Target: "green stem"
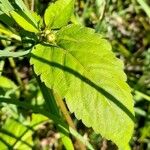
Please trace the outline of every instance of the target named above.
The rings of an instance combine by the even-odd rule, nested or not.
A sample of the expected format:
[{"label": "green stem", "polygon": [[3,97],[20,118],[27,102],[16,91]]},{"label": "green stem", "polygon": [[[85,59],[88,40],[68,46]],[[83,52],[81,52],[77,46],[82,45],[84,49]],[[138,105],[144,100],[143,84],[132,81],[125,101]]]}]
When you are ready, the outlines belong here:
[{"label": "green stem", "polygon": [[3,70],[5,62],[6,61],[1,60],[3,61],[0,61],[0,77],[2,74]]},{"label": "green stem", "polygon": [[147,95],[139,91],[135,90],[136,91],[133,90],[135,93],[136,94],[148,101],[150,102],[150,96]]},{"label": "green stem", "polygon": [[10,65],[13,69],[14,74],[18,83],[21,87],[23,87],[23,83],[21,79],[20,75],[16,67],[15,60],[14,62],[13,58],[9,58]]},{"label": "green stem", "polygon": [[[58,104],[67,122],[69,126],[75,130],[76,130],[75,126],[71,118],[65,105],[63,101],[59,95],[55,93],[53,93],[53,91],[47,88],[44,83],[41,83],[40,78],[35,75],[36,78],[38,82],[44,98],[46,103],[47,103],[48,107],[49,107],[49,111],[55,115],[61,118],[61,116],[60,116],[57,104]],[[82,144],[77,138],[77,142],[81,150],[86,150],[84,144]],[[69,137],[69,135],[65,134],[65,136]],[[61,133],[61,129],[60,131],[58,127],[58,129]]]},{"label": "green stem", "polygon": [[74,124],[71,118],[65,105],[63,101],[60,96],[56,93],[54,93],[55,97],[56,100],[65,118],[70,127],[73,127],[71,128],[76,129]]},{"label": "green stem", "polygon": [[[55,98],[64,116],[64,117],[66,120],[69,126],[75,130],[76,130],[76,128],[71,117],[70,116],[65,104],[64,103],[64,102],[60,96],[56,93],[54,93]],[[82,143],[77,139],[77,143],[81,150],[86,150],[85,145]]]},{"label": "green stem", "polygon": [[[59,111],[56,101],[54,97],[53,92],[52,90],[45,86],[45,84],[40,81],[40,78],[35,75],[36,78],[40,87],[42,93],[46,103],[46,106],[48,110],[48,112],[53,114],[62,120],[63,123],[64,121]],[[65,132],[64,133],[64,129],[63,131],[62,129],[56,122],[56,126],[59,132],[60,132],[61,138],[62,141],[66,149],[67,150],[74,150],[73,144],[69,136],[69,131]]]},{"label": "green stem", "polygon": [[35,11],[34,10],[35,1],[33,0],[31,0],[31,11]]},{"label": "green stem", "polygon": [[29,5],[29,1],[28,0],[24,0],[24,2],[27,8],[29,9],[30,8]]}]

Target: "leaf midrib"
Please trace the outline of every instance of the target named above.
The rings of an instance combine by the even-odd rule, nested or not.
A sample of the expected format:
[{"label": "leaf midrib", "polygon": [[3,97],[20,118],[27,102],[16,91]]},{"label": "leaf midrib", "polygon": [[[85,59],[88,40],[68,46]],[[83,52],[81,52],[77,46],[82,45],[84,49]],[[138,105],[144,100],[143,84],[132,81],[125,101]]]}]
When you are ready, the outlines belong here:
[{"label": "leaf midrib", "polygon": [[[77,64],[80,64],[83,69],[84,70],[82,75],[84,75],[82,76],[86,75],[84,76],[90,80],[92,80],[93,83],[93,80],[95,85],[96,83],[96,85],[103,89],[103,87],[102,87],[99,85],[98,85],[97,84],[94,78],[92,77],[93,75],[90,71],[89,72],[87,68],[87,71],[85,66],[84,68],[84,65],[80,63],[80,61],[74,56],[70,53],[69,52],[69,51],[63,48],[63,49],[66,53],[64,55],[68,54],[69,55],[75,60]],[[122,94],[124,94],[124,90],[123,92],[122,88],[119,88],[121,87],[117,84],[115,83],[117,82],[110,81],[114,83],[113,84],[117,86],[120,90],[121,92],[122,90]],[[107,102],[109,106],[110,104],[109,100],[108,99]],[[117,100],[119,99],[115,97]],[[86,74],[83,73],[86,72]],[[108,90],[107,92],[109,93]],[[111,93],[110,94],[113,96]],[[124,96],[126,96],[125,94]]]}]

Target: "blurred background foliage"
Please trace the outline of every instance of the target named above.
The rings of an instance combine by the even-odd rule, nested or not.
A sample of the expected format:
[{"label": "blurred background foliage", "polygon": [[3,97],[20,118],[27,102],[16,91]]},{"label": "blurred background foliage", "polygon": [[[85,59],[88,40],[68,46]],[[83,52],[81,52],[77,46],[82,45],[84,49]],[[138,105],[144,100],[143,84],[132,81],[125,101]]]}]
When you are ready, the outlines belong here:
[{"label": "blurred background foliage", "polygon": [[[115,53],[117,57],[123,60],[125,65],[124,69],[127,75],[129,85],[131,86],[135,105],[135,113],[136,119],[135,130],[132,138],[130,144],[133,150],[150,150],[150,1],[148,0],[76,0],[75,9],[75,14],[72,18],[72,22],[81,24],[95,29],[99,33],[110,41],[112,45],[112,49]],[[45,117],[37,114],[33,114],[33,109],[26,109],[20,105],[21,106],[17,106],[10,104],[3,103],[0,103],[0,149],[18,149],[20,150],[25,149],[45,150],[52,149],[63,149],[59,134],[56,129],[55,125]],[[44,103],[42,95],[36,81],[33,77],[33,73],[28,58],[11,58],[0,60],[0,96],[10,97],[19,101],[32,104],[33,106],[44,107]],[[117,149],[115,145],[93,132],[93,130],[85,127],[82,123],[76,119],[72,113],[72,117],[78,130],[83,136],[84,138],[89,140],[96,150],[100,149],[105,150]],[[16,36],[12,41],[8,40],[13,37],[12,29],[6,25],[3,24],[2,19],[4,18],[0,18],[0,49],[7,49],[14,51],[25,48],[24,45],[18,44],[15,40]],[[56,0],[24,0],[27,7],[35,10],[38,14],[43,15],[45,9],[49,3]],[[74,141],[74,143],[76,150],[78,147]],[[9,140],[9,143],[5,142]]]}]

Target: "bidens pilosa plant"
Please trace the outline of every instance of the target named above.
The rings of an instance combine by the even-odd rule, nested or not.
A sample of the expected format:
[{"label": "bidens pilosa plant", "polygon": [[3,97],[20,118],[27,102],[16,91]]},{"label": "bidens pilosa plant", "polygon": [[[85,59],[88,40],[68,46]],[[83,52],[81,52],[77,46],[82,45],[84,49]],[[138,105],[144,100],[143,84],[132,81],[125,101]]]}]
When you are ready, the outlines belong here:
[{"label": "bidens pilosa plant", "polygon": [[[48,111],[53,115],[48,115],[56,124],[60,133],[61,131],[59,124],[69,132],[73,133],[72,126],[68,118],[69,118],[63,100],[65,101],[71,113],[74,113],[77,119],[81,119],[84,124],[88,127],[92,127],[95,132],[100,134],[104,137],[113,141],[121,149],[125,150],[130,149],[129,142],[133,132],[134,124],[134,119],[133,102],[130,88],[126,82],[126,76],[123,70],[123,65],[122,61],[115,57],[115,56],[111,49],[109,42],[100,35],[96,33],[93,29],[85,27],[71,20],[74,13],[74,6],[75,0],[58,0],[54,3],[50,3],[50,4],[45,11],[43,18],[42,18],[34,12],[29,11],[21,0],[15,0],[11,1],[5,0],[0,0],[1,13],[6,17],[1,18],[4,24],[14,27],[14,33],[10,39],[22,42],[26,50],[21,52],[1,51],[1,57],[16,57],[23,56],[28,54],[30,57],[30,63],[33,67],[33,70],[40,86],[45,100],[50,99],[48,105],[54,106]],[[59,122],[59,120],[63,121],[59,111],[59,106],[68,123],[72,128],[67,127]],[[89,149],[93,149],[86,143],[84,143]],[[62,132],[68,139],[69,135]],[[74,149],[71,145],[69,149]],[[57,121],[56,118],[60,118]],[[81,136],[80,139],[83,142]]]}]

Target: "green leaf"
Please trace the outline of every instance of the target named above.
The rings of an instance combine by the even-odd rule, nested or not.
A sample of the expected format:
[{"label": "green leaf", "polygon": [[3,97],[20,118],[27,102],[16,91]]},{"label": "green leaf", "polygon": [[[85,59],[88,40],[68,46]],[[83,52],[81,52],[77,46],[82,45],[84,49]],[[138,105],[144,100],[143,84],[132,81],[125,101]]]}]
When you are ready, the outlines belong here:
[{"label": "green leaf", "polygon": [[39,44],[33,48],[32,53],[31,64],[34,64],[34,70],[37,75],[41,75],[41,79],[49,88],[53,89],[60,94],[63,98],[65,97],[68,106],[71,112],[74,112],[77,118],[82,120],[85,125],[93,128],[95,132],[100,133],[104,137],[111,140],[117,144],[120,148],[125,149],[129,149],[128,144],[133,132],[134,121],[133,102],[131,93],[131,90],[126,83],[126,76],[123,71],[123,63],[118,59],[115,56],[111,50],[110,44],[98,34],[94,33],[94,30],[77,25],[70,25],[63,28],[57,33],[56,38],[57,47]]},{"label": "green leaf", "polygon": [[9,16],[9,12],[14,10],[14,9],[8,0],[0,0],[0,9],[1,11]]},{"label": "green leaf", "polygon": [[39,31],[34,25],[30,23],[24,18],[16,12],[15,11],[11,11],[10,13],[13,18],[17,23],[17,24],[23,28],[25,30],[30,31],[28,32],[33,32],[38,33]]},{"label": "green leaf", "polygon": [[70,19],[72,14],[73,14],[74,0],[60,0],[56,1],[57,2],[51,4],[46,10],[44,16],[44,20],[47,27],[50,28],[54,29],[55,28],[60,28],[65,25],[67,25],[67,24]]},{"label": "green leaf", "polygon": [[19,88],[17,86],[14,82],[7,78],[3,76],[0,76],[0,96],[4,96],[8,97],[8,96],[12,98],[18,98],[20,94],[20,92],[16,90]]},{"label": "green leaf", "polygon": [[11,104],[22,107],[27,109],[31,109],[32,111],[43,115],[50,118],[51,119],[55,122],[64,133],[68,133],[68,129],[69,131],[75,138],[79,139],[82,143],[86,145],[89,150],[93,150],[93,149],[92,145],[88,142],[89,141],[85,139],[76,131],[62,122],[62,120],[60,119],[61,118],[48,112],[47,113],[45,107],[44,110],[39,108],[35,105],[36,106],[33,106],[27,102],[23,102],[23,103],[20,101],[16,99],[12,99],[8,98],[0,97],[0,102],[3,103]]},{"label": "green leaf", "polygon": [[0,19],[5,23],[7,23],[8,25],[9,21],[12,25],[13,21],[12,23],[12,18],[8,17],[10,16],[10,12],[15,11],[26,20],[28,20],[28,22],[37,28],[38,28],[38,22],[36,22],[36,21],[32,15],[30,11],[30,9],[29,11],[25,5],[22,0],[14,0],[10,1],[6,0],[0,0],[0,10],[2,11],[1,16],[2,17],[4,18]]},{"label": "green leaf", "polygon": [[150,8],[146,2],[145,0],[137,0],[137,1],[141,6],[142,8],[145,12],[150,19]]},{"label": "green leaf", "polygon": [[4,50],[0,50],[0,58],[3,57],[20,57],[26,55],[30,53],[30,50],[23,51],[17,52],[12,52]]},{"label": "green leaf", "polygon": [[31,13],[34,19],[34,21],[35,19],[38,25],[38,28],[41,28],[43,25],[43,18],[40,18],[42,17],[35,12],[33,12]]},{"label": "green leaf", "polygon": [[11,17],[10,19],[10,15],[9,12],[14,10],[14,9],[8,0],[0,0],[0,21],[4,22],[2,23],[9,25],[7,26],[12,26],[14,22],[14,21]]},{"label": "green leaf", "polygon": [[[33,114],[32,117],[32,121],[30,122],[31,121],[20,122],[17,117],[17,119],[12,117],[13,118],[8,118],[3,126],[0,131],[0,145],[1,149],[17,149],[22,150],[26,149],[31,150],[33,149],[33,145],[32,136],[34,130],[37,129],[40,124],[48,120],[48,118],[41,115],[37,115]],[[15,128],[15,133],[14,130],[14,126]]]},{"label": "green leaf", "polygon": [[22,11],[22,13],[23,11],[25,15],[26,13],[26,15],[33,23],[37,28],[37,23],[33,16],[32,17],[32,12],[30,12],[30,11],[26,6],[22,0],[15,0],[15,2]]},{"label": "green leaf", "polygon": [[[32,131],[29,130],[19,141],[19,136],[21,136],[25,131],[26,133],[26,127],[25,127],[13,119],[11,118],[9,118],[3,126],[3,127],[0,131],[0,143],[1,149],[17,149],[15,148],[23,149],[23,148],[31,150],[32,148],[33,143],[32,140]],[[14,126],[15,128],[15,133],[14,130]],[[19,143],[19,148],[18,146]],[[17,144],[16,142],[17,140]],[[16,146],[13,146],[14,145]]]}]

